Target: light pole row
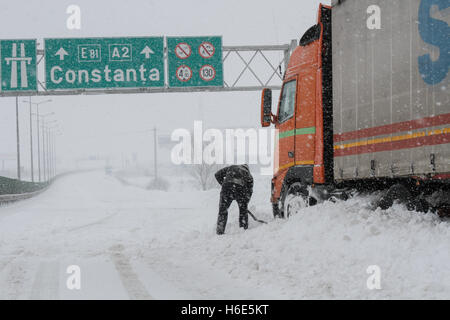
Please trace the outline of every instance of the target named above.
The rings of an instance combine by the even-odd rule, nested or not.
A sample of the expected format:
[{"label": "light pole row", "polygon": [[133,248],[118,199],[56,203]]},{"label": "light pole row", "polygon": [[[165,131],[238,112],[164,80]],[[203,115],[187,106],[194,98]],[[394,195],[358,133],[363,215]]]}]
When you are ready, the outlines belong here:
[{"label": "light pole row", "polygon": [[44,137],[44,151],[45,149],[44,155],[46,155],[44,163],[44,178],[46,182],[53,178],[56,174],[56,152],[55,135],[60,132],[56,130],[59,129],[58,125],[48,126],[57,122],[54,119],[53,121],[43,122],[45,127],[43,127]]},{"label": "light pole row", "polygon": [[[50,126],[52,124],[56,124],[57,120],[47,121],[46,118],[55,114],[54,113],[40,114],[39,109],[39,105],[53,101],[51,100],[47,100],[33,103],[30,96],[28,101],[22,101],[29,103],[30,133],[31,180],[34,182],[34,161],[33,138],[33,115],[36,116],[37,123],[36,127],[37,131],[38,170],[38,182],[48,181],[56,175],[56,151],[55,134],[57,133],[58,125]],[[16,122],[17,144],[17,175],[19,180],[21,179],[20,158],[20,145],[19,122],[19,116],[18,99],[16,96]],[[32,105],[36,105],[36,113],[32,113]]]}]

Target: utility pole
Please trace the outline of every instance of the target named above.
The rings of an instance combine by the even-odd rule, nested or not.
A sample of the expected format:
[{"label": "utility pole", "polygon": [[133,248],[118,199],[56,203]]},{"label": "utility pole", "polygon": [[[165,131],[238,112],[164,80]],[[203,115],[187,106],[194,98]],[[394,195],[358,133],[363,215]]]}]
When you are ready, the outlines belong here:
[{"label": "utility pole", "polygon": [[157,130],[156,125],[153,130],[154,132],[154,166],[154,170],[155,180],[159,179],[158,178],[157,163]]},{"label": "utility pole", "polygon": [[30,125],[30,145],[31,163],[31,179],[33,183],[34,181],[34,168],[33,149],[33,140],[32,121],[32,110],[31,95],[29,98],[29,107]]},{"label": "utility pole", "polygon": [[20,142],[19,123],[19,111],[18,102],[18,98],[16,95],[16,122],[17,148],[17,174],[18,180],[21,180],[21,176],[20,159]]}]

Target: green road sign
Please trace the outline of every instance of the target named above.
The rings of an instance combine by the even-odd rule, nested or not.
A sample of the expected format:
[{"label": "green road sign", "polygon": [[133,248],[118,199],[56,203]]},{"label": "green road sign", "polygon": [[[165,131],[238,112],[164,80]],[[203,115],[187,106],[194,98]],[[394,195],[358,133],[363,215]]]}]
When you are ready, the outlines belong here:
[{"label": "green road sign", "polygon": [[47,90],[64,89],[132,88],[145,87],[164,87],[164,44],[163,37],[140,37],[132,38],[83,38],[45,39],[45,62],[46,86]]},{"label": "green road sign", "polygon": [[36,40],[0,40],[1,78],[1,90],[5,92],[20,91],[37,91],[36,60]]},{"label": "green road sign", "polygon": [[222,41],[222,37],[167,37],[168,57],[169,87],[206,87],[210,86],[223,87]]}]

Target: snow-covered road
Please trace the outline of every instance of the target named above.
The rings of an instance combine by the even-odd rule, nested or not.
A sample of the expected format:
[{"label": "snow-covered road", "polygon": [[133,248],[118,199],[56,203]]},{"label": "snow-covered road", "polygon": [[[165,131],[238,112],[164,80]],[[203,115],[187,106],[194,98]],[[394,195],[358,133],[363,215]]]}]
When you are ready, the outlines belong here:
[{"label": "snow-covered road", "polygon": [[[380,298],[450,298],[450,223],[429,214],[410,213],[398,205],[387,211],[371,211],[365,207],[369,199],[360,197],[336,204],[326,203],[305,210],[288,221],[276,220],[267,225],[260,225],[252,221],[248,232],[239,231],[237,220],[237,206],[232,204],[226,236],[218,237],[214,234],[219,189],[205,192],[188,189],[174,192],[150,191],[124,184],[100,171],[66,176],[56,181],[50,189],[36,198],[0,208],[0,299],[96,299],[268,299],[345,298],[365,299]],[[260,219],[272,220],[269,199],[270,177],[256,179],[257,188],[252,202]],[[71,264],[81,267],[81,290],[69,290],[65,284],[69,276],[66,271]],[[379,266],[381,273],[381,290],[369,290],[366,285],[369,274],[365,271],[372,265]]]}]

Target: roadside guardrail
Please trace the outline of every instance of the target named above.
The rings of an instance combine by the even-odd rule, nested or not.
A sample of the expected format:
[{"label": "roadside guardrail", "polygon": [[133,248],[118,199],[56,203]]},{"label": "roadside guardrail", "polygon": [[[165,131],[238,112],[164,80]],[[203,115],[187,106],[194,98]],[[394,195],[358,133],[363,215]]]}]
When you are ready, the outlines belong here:
[{"label": "roadside guardrail", "polygon": [[14,194],[0,195],[0,206],[6,204],[13,202],[14,202],[31,198],[45,191],[46,190],[48,186],[37,191],[33,192],[18,194]]}]

